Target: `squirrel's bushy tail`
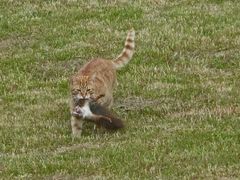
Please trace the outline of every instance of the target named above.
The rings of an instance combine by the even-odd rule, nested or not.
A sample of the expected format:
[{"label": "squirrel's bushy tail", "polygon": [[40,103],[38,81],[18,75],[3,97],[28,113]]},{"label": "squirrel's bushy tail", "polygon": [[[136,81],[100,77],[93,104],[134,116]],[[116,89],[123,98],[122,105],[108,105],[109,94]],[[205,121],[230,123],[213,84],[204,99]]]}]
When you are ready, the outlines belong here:
[{"label": "squirrel's bushy tail", "polygon": [[124,127],[122,120],[114,117],[109,118],[112,120],[110,122],[108,118],[103,116],[103,117],[100,118],[97,123],[98,125],[103,127],[109,130],[116,130],[120,129]]},{"label": "squirrel's bushy tail", "polygon": [[135,32],[133,29],[129,31],[126,39],[124,48],[122,52],[116,59],[112,61],[115,68],[118,69],[122,68],[124,66],[129,62],[133,55],[135,46],[134,40],[135,38]]},{"label": "squirrel's bushy tail", "polygon": [[115,130],[120,129],[124,127],[124,125],[121,119],[118,118],[109,111],[108,109],[101,105],[97,103],[90,103],[90,109],[94,115],[92,118],[92,121],[98,126],[104,127],[105,128],[109,130]]}]

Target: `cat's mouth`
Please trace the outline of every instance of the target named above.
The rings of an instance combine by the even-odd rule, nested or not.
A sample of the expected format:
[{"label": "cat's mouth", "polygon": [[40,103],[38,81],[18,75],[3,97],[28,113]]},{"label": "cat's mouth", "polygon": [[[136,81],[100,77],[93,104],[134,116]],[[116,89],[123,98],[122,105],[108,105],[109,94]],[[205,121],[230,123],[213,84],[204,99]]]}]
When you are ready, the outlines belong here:
[{"label": "cat's mouth", "polygon": [[83,113],[81,109],[83,107],[87,104],[85,103],[97,102],[97,100],[105,96],[106,95],[102,95],[102,94],[96,97],[84,98],[80,98],[80,99],[76,96],[73,98],[75,107],[73,112],[72,113],[71,112],[72,116],[80,118],[83,117]]},{"label": "cat's mouth", "polygon": [[84,106],[86,102],[88,102],[93,101],[89,98],[82,98],[80,99],[76,97],[74,98],[73,99],[75,107],[76,106],[80,106],[80,107]]},{"label": "cat's mouth", "polygon": [[92,97],[82,98],[84,97],[79,98],[76,96],[73,98],[75,106],[77,106],[77,105],[81,107],[85,105],[86,102],[96,102],[101,98],[105,96],[106,95],[102,94],[96,97],[90,96]]}]

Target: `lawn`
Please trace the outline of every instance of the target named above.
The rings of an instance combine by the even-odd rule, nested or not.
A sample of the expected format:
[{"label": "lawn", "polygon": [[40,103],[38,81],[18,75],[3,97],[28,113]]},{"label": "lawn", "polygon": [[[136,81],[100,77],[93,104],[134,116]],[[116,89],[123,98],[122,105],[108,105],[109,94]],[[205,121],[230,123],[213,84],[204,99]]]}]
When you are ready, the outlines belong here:
[{"label": "lawn", "polygon": [[[236,0],[165,0],[107,1],[47,0],[0,0],[0,7],[0,172],[0,179],[222,179],[240,179],[240,18],[240,2]],[[115,100],[113,109],[124,120],[125,128],[115,133],[107,132],[93,132],[93,124],[85,124],[81,139],[73,139],[71,135],[69,105],[68,107],[69,91],[68,79],[76,70],[93,57],[114,58],[121,52],[128,29],[133,27],[136,31],[136,50],[133,58],[127,66],[118,72],[118,85],[114,93]]]}]

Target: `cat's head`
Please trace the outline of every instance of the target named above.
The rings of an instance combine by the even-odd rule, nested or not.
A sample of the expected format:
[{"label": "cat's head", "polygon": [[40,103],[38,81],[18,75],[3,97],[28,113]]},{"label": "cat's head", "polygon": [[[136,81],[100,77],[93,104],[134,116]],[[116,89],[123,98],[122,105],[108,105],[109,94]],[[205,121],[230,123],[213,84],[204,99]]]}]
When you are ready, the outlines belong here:
[{"label": "cat's head", "polygon": [[88,76],[76,76],[71,78],[71,95],[75,103],[81,103],[81,101],[85,102],[86,101],[91,101],[94,97],[94,93],[92,83],[93,85],[93,79]]}]

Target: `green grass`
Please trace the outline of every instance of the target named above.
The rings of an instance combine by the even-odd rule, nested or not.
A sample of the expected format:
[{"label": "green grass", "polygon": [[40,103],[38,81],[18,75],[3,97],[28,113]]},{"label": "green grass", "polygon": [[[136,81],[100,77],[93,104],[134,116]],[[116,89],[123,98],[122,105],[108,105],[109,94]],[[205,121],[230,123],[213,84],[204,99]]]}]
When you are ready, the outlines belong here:
[{"label": "green grass", "polygon": [[[18,1],[1,0],[0,5],[0,135],[0,179],[148,179],[238,179],[240,175],[240,95],[239,91],[240,83],[240,3],[236,0],[202,0],[198,1],[186,0],[159,1],[155,0],[141,1],[101,1],[94,0],[87,2],[70,0]],[[92,124],[86,124],[81,139],[72,139],[71,134],[68,100],[69,96],[68,78],[83,64],[93,57],[115,58],[121,51],[127,31],[133,26],[136,31],[136,53],[128,66],[118,72],[118,80],[119,84],[114,93],[115,100],[114,109],[125,122],[126,128],[116,133],[92,133]]]}]

